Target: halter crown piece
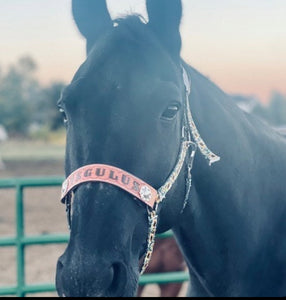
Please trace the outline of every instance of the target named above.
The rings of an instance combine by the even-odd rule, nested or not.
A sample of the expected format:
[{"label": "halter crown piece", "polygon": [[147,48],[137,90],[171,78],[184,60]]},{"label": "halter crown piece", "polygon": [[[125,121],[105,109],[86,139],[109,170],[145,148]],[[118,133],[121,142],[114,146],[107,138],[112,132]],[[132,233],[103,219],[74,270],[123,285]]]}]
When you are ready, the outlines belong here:
[{"label": "halter crown piece", "polygon": [[[189,198],[192,181],[191,172],[197,147],[211,165],[211,164],[220,160],[220,157],[209,150],[199,133],[194,122],[190,109],[189,98],[191,91],[191,84],[186,71],[182,65],[182,73],[186,94],[184,116],[184,123],[182,129],[181,143],[180,150],[176,164],[173,170],[164,184],[157,190],[137,177],[121,169],[112,166],[100,164],[95,164],[84,166],[74,171],[62,184],[61,201],[66,204],[66,208],[69,226],[71,229],[71,205],[72,191],[79,185],[88,182],[105,182],[116,186],[126,191],[146,204],[148,213],[149,231],[147,241],[147,248],[140,274],[143,274],[149,264],[153,250],[158,221],[158,206],[163,201],[177,179],[181,171],[191,146],[192,150],[187,160],[187,167],[186,190],[184,205],[181,212],[183,212]],[[192,141],[191,136],[193,137],[194,141]]]}]

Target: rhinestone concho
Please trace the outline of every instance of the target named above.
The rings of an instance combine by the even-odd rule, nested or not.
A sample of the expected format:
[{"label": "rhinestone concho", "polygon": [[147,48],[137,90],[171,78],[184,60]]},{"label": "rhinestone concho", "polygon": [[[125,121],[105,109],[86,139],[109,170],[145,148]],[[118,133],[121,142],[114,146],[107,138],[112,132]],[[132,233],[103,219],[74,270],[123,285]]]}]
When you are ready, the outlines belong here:
[{"label": "rhinestone concho", "polygon": [[152,199],[152,194],[150,188],[146,186],[142,186],[140,190],[140,196],[143,201],[148,202]]}]

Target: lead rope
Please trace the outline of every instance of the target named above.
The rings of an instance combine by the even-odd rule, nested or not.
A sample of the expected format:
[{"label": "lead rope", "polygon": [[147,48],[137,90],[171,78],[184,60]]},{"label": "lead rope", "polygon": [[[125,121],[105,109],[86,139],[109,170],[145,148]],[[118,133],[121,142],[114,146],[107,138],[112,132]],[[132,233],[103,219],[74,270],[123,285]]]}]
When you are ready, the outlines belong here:
[{"label": "lead rope", "polygon": [[[165,199],[166,195],[178,177],[183,165],[187,153],[189,148],[193,144],[191,141],[185,140],[185,136],[183,136],[183,140],[181,146],[179,157],[176,165],[174,169],[168,178],[166,182],[158,191],[158,198],[155,204],[154,209],[147,208],[148,213],[149,229],[147,241],[147,248],[142,267],[141,268],[140,275],[142,275],[148,266],[152,255],[154,246],[157,227],[158,221],[158,208],[160,203]],[[185,202],[184,205],[185,207]]]}]

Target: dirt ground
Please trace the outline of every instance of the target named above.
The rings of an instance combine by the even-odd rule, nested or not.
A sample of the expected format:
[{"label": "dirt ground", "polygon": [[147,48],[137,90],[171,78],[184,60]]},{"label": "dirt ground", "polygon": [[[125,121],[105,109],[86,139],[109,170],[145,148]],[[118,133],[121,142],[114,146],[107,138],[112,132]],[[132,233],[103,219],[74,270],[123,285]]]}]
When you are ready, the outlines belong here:
[{"label": "dirt ground", "polygon": [[[25,234],[30,235],[64,233],[68,234],[68,231],[64,206],[60,203],[59,199],[60,187],[54,188],[42,188],[26,189],[24,193],[25,211]],[[46,245],[44,246],[32,246],[26,247],[25,255],[26,267],[26,284],[50,283],[54,282],[56,263],[58,258],[63,252],[66,245]],[[64,165],[62,161],[23,161],[5,162],[6,170],[0,170],[0,178],[23,177],[63,176]],[[0,237],[13,236],[15,233],[15,192],[11,190],[0,190]],[[15,285],[16,281],[16,250],[12,248],[0,248],[0,286],[8,286]],[[143,297],[159,296],[159,288],[155,285],[150,285],[144,290]],[[186,293],[187,285],[184,284],[179,296],[183,297]],[[54,292],[45,294],[31,295],[32,296],[57,296]]]}]

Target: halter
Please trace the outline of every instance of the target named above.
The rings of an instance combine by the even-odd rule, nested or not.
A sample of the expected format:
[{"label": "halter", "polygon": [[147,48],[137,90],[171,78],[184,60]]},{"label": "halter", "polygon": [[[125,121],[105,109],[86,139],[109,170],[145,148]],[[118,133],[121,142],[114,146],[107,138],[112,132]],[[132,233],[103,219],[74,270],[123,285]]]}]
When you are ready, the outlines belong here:
[{"label": "halter", "polygon": [[[95,164],[84,166],[76,170],[63,182],[61,194],[61,201],[66,204],[66,208],[69,226],[71,229],[71,205],[72,191],[81,184],[89,182],[102,182],[114,185],[133,195],[135,200],[139,200],[146,204],[148,213],[149,231],[147,241],[147,247],[143,263],[140,274],[143,274],[149,264],[153,250],[158,220],[158,210],[159,204],[163,201],[177,179],[187,158],[187,168],[186,189],[184,203],[181,212],[183,212],[188,200],[192,183],[192,179],[191,172],[197,147],[208,161],[210,165],[215,162],[219,161],[220,157],[210,151],[200,136],[193,119],[190,108],[189,99],[191,91],[191,85],[186,70],[182,67],[184,85],[186,94],[184,106],[184,119],[182,129],[180,150],[176,164],[171,173],[164,184],[157,190],[139,178],[121,169],[112,166],[100,164]],[[193,143],[191,136],[195,139]],[[190,155],[188,156],[189,151],[191,147]]]}]

